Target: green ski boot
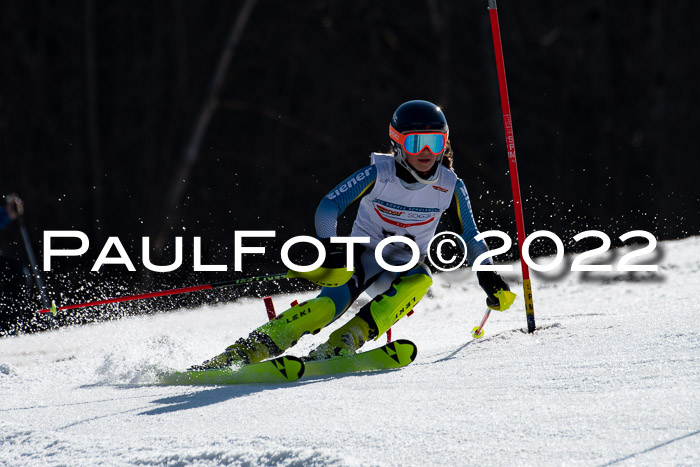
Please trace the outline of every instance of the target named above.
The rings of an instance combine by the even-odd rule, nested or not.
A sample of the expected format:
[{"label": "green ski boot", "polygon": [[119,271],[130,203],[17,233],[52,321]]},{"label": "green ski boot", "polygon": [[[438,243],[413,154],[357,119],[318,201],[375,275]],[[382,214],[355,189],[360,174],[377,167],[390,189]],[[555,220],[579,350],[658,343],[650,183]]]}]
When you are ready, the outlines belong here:
[{"label": "green ski boot", "polygon": [[367,322],[359,316],[355,316],[347,323],[330,335],[329,340],[315,349],[306,357],[302,359],[306,361],[327,359],[338,356],[347,356],[355,354],[364,344],[368,340],[376,333]]},{"label": "green ski boot", "polygon": [[287,349],[295,345],[300,337],[308,333],[316,334],[335,318],[335,305],[329,297],[319,297],[296,305],[282,313],[276,318],[264,324],[254,331],[245,339],[240,339],[220,354],[213,358],[190,368],[194,370],[201,370],[221,368],[234,365],[239,366],[258,362],[280,355]]}]

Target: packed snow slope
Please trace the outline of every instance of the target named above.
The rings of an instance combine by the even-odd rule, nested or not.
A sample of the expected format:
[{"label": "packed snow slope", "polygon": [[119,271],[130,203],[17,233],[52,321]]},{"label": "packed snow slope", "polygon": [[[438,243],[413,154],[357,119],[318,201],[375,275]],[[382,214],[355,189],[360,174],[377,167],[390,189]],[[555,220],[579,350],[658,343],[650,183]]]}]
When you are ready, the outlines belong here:
[{"label": "packed snow slope", "polygon": [[[402,370],[308,379],[285,385],[165,387],[152,384],[155,369],[182,369],[211,357],[267,319],[262,300],[244,299],[227,305],[139,317],[0,340],[0,464],[11,465],[359,465],[700,465],[700,236],[678,241],[659,243],[656,255],[640,259],[659,263],[659,273],[553,273],[532,278],[538,331],[527,335],[520,287],[516,273],[508,275],[519,297],[511,311],[491,314],[484,338],[474,341],[469,334],[484,316],[484,297],[471,270],[436,275],[431,296],[420,302],[415,314],[394,326],[394,338],[409,338],[418,345],[418,360]],[[329,335],[305,336],[292,353],[301,356]],[[312,292],[298,296],[274,296],[279,312],[293,299],[310,299]]]}]

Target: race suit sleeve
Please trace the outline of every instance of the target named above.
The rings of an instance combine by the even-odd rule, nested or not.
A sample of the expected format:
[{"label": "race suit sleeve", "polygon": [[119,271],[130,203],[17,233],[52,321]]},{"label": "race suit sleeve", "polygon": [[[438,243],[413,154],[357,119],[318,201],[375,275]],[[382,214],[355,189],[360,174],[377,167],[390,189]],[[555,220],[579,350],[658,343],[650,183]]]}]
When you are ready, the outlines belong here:
[{"label": "race suit sleeve", "polygon": [[[455,186],[453,198],[447,212],[450,219],[456,232],[460,234],[467,246],[467,260],[470,265],[473,265],[476,258],[489,250],[484,240],[477,241],[473,238],[479,234],[477,226],[474,219],[468,193],[464,182],[460,179],[458,179]],[[487,258],[483,264],[493,264],[491,258]]]},{"label": "race suit sleeve", "polygon": [[370,192],[376,180],[377,172],[375,165],[370,165],[361,169],[343,181],[327,194],[320,202],[315,214],[315,225],[316,233],[319,238],[329,238],[337,235],[337,225],[338,217],[350,206],[354,203],[359,201],[362,197]]}]

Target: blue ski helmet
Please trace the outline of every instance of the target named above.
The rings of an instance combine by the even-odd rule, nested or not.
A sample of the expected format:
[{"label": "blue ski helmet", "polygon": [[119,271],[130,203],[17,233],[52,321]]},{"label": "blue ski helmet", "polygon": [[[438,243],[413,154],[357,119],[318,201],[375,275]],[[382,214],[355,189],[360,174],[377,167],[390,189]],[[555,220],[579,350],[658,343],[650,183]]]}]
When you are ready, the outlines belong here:
[{"label": "blue ski helmet", "polygon": [[[402,134],[420,132],[436,132],[443,133],[447,141],[449,130],[445,116],[440,107],[430,102],[423,100],[413,100],[401,104],[394,113],[390,125],[390,135],[393,130]],[[403,146],[393,139],[391,141],[396,162],[406,169],[420,182],[426,184],[434,184],[438,177],[438,170],[433,170],[431,175],[427,179],[422,177],[408,162]],[[436,166],[440,164],[445,152],[445,148],[436,158]]]}]

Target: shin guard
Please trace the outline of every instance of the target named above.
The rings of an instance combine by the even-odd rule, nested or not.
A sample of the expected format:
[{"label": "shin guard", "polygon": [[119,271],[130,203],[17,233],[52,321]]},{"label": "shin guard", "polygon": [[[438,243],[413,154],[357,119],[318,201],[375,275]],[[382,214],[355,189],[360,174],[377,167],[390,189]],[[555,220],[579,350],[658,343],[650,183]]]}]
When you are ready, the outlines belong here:
[{"label": "shin guard", "polygon": [[377,335],[373,336],[375,340],[393,326],[393,324],[410,312],[416,304],[419,301],[424,297],[432,283],[431,277],[425,274],[419,273],[408,276],[400,277],[392,283],[391,288],[367,304],[363,308],[358,314],[358,316],[367,316],[369,313],[376,327]]},{"label": "shin guard", "polygon": [[275,319],[258,328],[255,332],[268,336],[281,351],[283,351],[296,344],[299,338],[307,333],[316,334],[335,318],[335,304],[329,297],[319,297],[296,305],[282,313]]}]

